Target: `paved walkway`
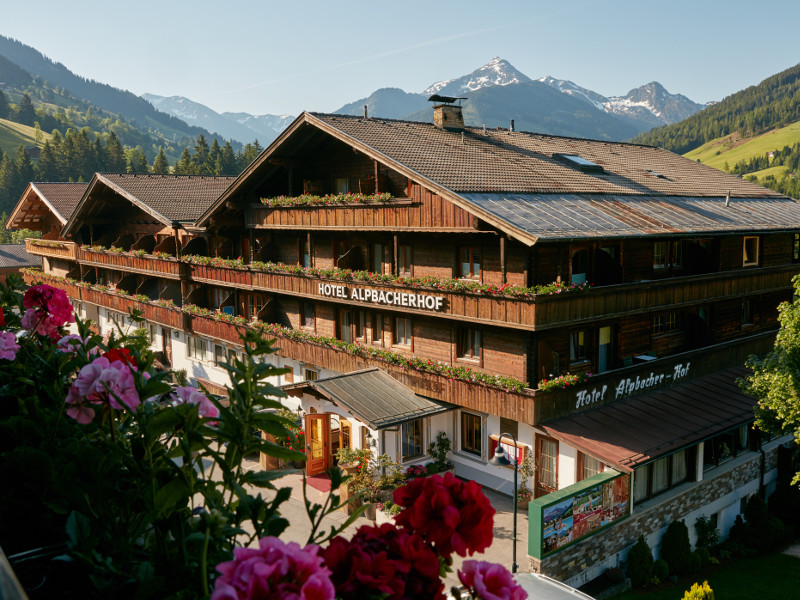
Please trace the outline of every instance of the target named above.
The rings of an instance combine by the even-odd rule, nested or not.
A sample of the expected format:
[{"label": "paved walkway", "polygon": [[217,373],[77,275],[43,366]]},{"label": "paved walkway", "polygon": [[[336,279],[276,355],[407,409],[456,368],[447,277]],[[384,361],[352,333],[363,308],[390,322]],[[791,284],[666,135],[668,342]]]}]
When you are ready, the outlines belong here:
[{"label": "paved walkway", "polygon": [[[483,554],[475,554],[467,559],[484,560],[501,564],[511,570],[512,556],[513,516],[513,499],[498,494],[490,490],[483,490],[496,510],[494,521],[494,537],[492,545]],[[281,537],[286,541],[294,541],[302,545],[307,544],[311,526],[303,504],[302,477],[301,473],[292,473],[275,482],[276,487],[290,487],[292,491],[291,498],[281,506],[281,513],[291,525]],[[520,573],[529,571],[527,555],[528,521],[527,512],[521,511],[517,514],[517,561]],[[323,523],[325,531],[329,530],[331,525],[342,525],[348,518],[344,512],[337,511]],[[464,559],[456,555],[454,559],[454,570],[445,580],[447,590],[453,585],[458,585],[457,571]],[[326,495],[307,485],[307,494],[310,501],[320,504],[324,502]],[[352,535],[359,526],[373,523],[364,517],[360,517],[342,534],[346,536]],[[258,469],[258,462],[247,462],[249,468]]]}]

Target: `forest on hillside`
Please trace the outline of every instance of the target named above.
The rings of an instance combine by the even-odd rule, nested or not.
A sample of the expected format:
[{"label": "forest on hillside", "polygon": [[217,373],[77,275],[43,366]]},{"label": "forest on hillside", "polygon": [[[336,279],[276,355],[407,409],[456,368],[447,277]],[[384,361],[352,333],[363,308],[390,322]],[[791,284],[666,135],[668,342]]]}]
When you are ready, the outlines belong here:
[{"label": "forest on hillside", "polygon": [[750,137],[800,120],[800,64],[732,95],[678,123],[657,128],[636,136],[632,141],[661,147],[679,154],[683,154],[700,146],[709,141],[738,131],[742,137]]},{"label": "forest on hillside", "polygon": [[[87,126],[79,128],[67,127],[63,136],[59,128],[54,128],[50,137],[44,141],[38,160],[32,160],[25,146],[19,146],[15,152],[0,152],[0,212],[10,213],[30,181],[88,181],[95,172],[119,172],[164,174],[236,176],[263,150],[257,140],[238,151],[227,141],[221,146],[215,137],[210,146],[204,135],[200,134],[191,146],[184,147],[178,159],[172,165],[161,147],[150,162],[141,144],[134,147],[124,146],[112,127],[107,133],[100,133]],[[34,109],[31,101],[24,96],[20,104],[10,104],[0,90],[0,118],[24,124],[40,122],[33,120],[47,116]],[[37,139],[42,129],[37,127]]]}]

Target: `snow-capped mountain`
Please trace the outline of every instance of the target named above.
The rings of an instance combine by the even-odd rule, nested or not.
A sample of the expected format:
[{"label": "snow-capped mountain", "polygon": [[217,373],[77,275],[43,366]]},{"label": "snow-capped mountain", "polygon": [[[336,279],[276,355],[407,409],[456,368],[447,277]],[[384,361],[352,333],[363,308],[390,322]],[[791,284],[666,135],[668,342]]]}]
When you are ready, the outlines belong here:
[{"label": "snow-capped mountain", "polygon": [[575,98],[581,99],[591,104],[596,108],[605,112],[622,116],[651,126],[650,127],[674,123],[680,121],[706,107],[694,102],[682,94],[670,94],[662,85],[655,81],[629,91],[627,95],[606,97],[568,81],[546,76],[537,80]]},{"label": "snow-capped mountain", "polygon": [[252,115],[248,113],[219,113],[202,104],[181,96],[165,97],[147,93],[141,96],[159,110],[179,118],[189,124],[202,127],[221,136],[226,139],[232,139],[244,144],[252,142],[257,139],[262,146],[266,146],[295,118],[288,115]]},{"label": "snow-capped mountain", "polygon": [[499,57],[495,57],[490,62],[467,75],[457,78],[438,82],[433,84],[423,91],[423,94],[430,95],[435,94],[455,96],[490,86],[502,86],[530,82],[531,79],[516,69],[507,61]]}]

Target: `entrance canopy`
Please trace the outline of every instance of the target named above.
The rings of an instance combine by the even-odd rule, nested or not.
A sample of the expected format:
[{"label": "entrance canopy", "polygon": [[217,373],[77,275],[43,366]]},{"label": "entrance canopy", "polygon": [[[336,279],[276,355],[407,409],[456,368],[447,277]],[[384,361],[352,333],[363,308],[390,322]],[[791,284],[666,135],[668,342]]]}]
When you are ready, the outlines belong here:
[{"label": "entrance canopy", "polygon": [[736,382],[736,378],[745,376],[748,372],[745,367],[736,367],[698,378],[681,385],[605,405],[592,410],[548,422],[542,426],[549,435],[626,472],[631,472],[636,466],[672,453],[753,421],[756,400],[742,392]]},{"label": "entrance canopy", "polygon": [[283,386],[283,390],[292,395],[297,392],[307,392],[330,401],[351,413],[373,429],[377,430],[389,428],[409,421],[449,411],[455,408],[450,404],[421,397],[378,368],[371,368],[333,377]]}]

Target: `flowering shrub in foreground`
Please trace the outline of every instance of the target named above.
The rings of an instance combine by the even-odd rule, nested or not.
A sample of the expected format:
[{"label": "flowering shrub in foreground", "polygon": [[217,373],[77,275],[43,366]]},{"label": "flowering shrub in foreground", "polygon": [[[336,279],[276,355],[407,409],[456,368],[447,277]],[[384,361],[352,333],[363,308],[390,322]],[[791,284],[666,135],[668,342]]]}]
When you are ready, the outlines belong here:
[{"label": "flowering shrub in foreground", "polygon": [[[292,558],[297,564],[314,565],[307,570],[315,580],[313,595],[298,587],[295,570],[284,565],[286,559],[281,555],[271,558],[262,555],[256,550],[235,550],[236,559],[216,567],[224,575],[218,578],[212,600],[241,600],[259,598],[335,598],[342,600],[361,600],[367,598],[380,598],[384,600],[420,599],[445,600],[443,575],[451,571],[453,550],[463,556],[486,549],[491,542],[494,509],[475,482],[463,483],[448,472],[444,477],[437,475],[415,480],[395,491],[395,500],[406,507],[391,524],[361,526],[350,540],[338,536],[331,539],[327,547],[307,546],[302,552],[308,553],[304,561],[298,557],[299,547],[293,549]],[[514,581],[511,574],[505,567],[487,562],[466,561],[458,576],[472,597],[487,600],[522,600],[528,596]],[[281,542],[271,539],[262,539],[259,546],[272,548]],[[329,576],[331,595],[323,581]],[[258,594],[262,591],[270,592],[270,596]]]},{"label": "flowering shrub in foreground", "polygon": [[[0,287],[2,356],[0,375],[0,544],[9,555],[44,547],[50,555],[62,554],[63,561],[32,563],[32,573],[46,581],[39,594],[52,597],[125,598],[205,598],[215,586],[213,598],[291,598],[321,600],[340,598],[444,598],[442,575],[451,569],[453,551],[464,556],[483,550],[491,543],[493,510],[475,482],[464,483],[449,475],[418,480],[396,492],[395,502],[405,508],[395,525],[361,527],[350,541],[336,536],[360,514],[358,510],[344,523],[325,532],[321,523],[342,506],[336,493],[342,480],[339,470],[331,471],[332,492],[323,506],[304,503],[312,527],[306,548],[279,540],[289,523],[280,514],[280,505],[290,496],[289,488],[277,489],[273,483],[283,473],[250,471],[243,466],[244,455],[260,452],[286,460],[298,460],[304,455],[248,434],[255,428],[278,437],[290,435],[291,420],[262,408],[277,410],[281,393],[263,380],[280,372],[261,360],[273,350],[257,331],[244,332],[245,360],[226,365],[232,381],[226,405],[204,392],[172,384],[172,373],[155,370],[145,331],[111,333],[106,344],[79,319],[77,335],[65,335],[62,325],[71,321],[58,290],[42,284],[27,296],[38,320],[23,332],[23,296],[13,287]],[[484,584],[487,593],[499,588],[497,575]],[[269,499],[249,491],[255,487],[269,489]]]}]

